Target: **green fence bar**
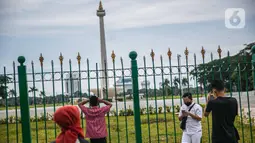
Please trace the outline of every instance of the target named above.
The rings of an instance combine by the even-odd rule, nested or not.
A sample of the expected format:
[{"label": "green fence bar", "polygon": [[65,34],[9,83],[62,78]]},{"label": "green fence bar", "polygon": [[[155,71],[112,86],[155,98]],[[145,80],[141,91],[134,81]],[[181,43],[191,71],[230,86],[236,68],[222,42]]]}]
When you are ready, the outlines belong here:
[{"label": "green fence bar", "polygon": [[64,106],[65,102],[64,91],[64,87],[63,74],[63,62],[64,56],[63,58],[62,53],[60,53],[59,60],[60,60],[61,72],[61,83],[62,97],[62,106]]},{"label": "green fence bar", "polygon": [[17,102],[17,94],[16,79],[16,69],[15,62],[13,62],[13,79],[14,89],[15,103],[15,116],[16,124],[15,122],[16,126],[16,143],[18,143],[19,139],[19,137],[18,130],[19,132],[18,125],[18,118],[17,105],[18,107]]},{"label": "green fence bar", "polygon": [[179,93],[178,91],[179,94],[181,107],[182,105],[182,85],[181,82],[182,84],[181,79],[181,73],[182,75],[180,64],[181,64],[180,61],[181,63],[180,59],[181,55],[177,55],[178,65],[178,78],[179,88]]},{"label": "green fence bar", "polygon": [[189,72],[188,59],[189,52],[187,46],[184,53],[185,54],[186,64],[186,71],[188,83],[187,82],[188,86],[188,91],[190,91],[189,78]]},{"label": "green fence bar", "polygon": [[[105,90],[104,87],[100,87],[103,88],[103,92],[105,92],[106,96],[106,100],[108,100],[108,72],[106,68],[107,67],[107,63],[108,62],[104,61],[105,69],[103,69],[105,74],[104,73],[105,77],[103,77],[105,80]],[[109,143],[111,143],[111,139],[112,141],[111,136],[111,131],[110,127],[111,127],[110,123],[110,119],[109,112],[107,113],[108,125],[108,131]],[[102,93],[103,95],[105,94],[103,93]]]},{"label": "green fence bar", "polygon": [[[52,88],[53,92],[52,90],[53,94],[53,99],[54,97],[53,102],[53,108],[55,114],[56,109],[56,105],[55,104],[56,100],[55,93],[55,78],[54,67],[54,63],[52,59],[51,63],[52,73]],[[56,128],[56,124],[54,121],[54,135],[55,139],[57,135]]]},{"label": "green fence bar", "polygon": [[43,54],[41,54],[39,59],[41,64],[41,76],[42,90],[41,95],[42,93],[43,99],[43,105],[44,113],[43,111],[44,115],[44,125],[45,135],[45,139],[46,143],[49,141],[47,141],[48,139],[47,127],[46,114],[46,106],[45,95],[44,80],[44,72],[43,63],[44,59],[42,55]]},{"label": "green fence bar", "polygon": [[122,80],[123,82],[122,83],[123,91],[124,95],[123,93],[124,99],[124,108],[125,116],[124,114],[125,118],[125,122],[126,134],[126,143],[129,143],[128,134],[128,128],[127,115],[126,100],[125,84],[124,82],[125,78],[124,79],[125,76],[123,63],[123,59],[121,58],[120,57],[121,62],[121,66]]},{"label": "green fence bar", "polygon": [[244,131],[243,118],[242,103],[240,91],[241,91],[241,83],[240,85],[241,81],[241,74],[240,63],[239,61],[237,69],[238,71],[237,70],[238,76],[238,89],[239,101],[240,113],[241,121],[242,135],[242,142],[244,143],[245,139],[244,138]]},{"label": "green fence bar", "polygon": [[[217,50],[219,57],[220,61],[221,59],[221,55],[222,51],[220,47],[221,46],[218,46],[218,50]],[[222,80],[223,79],[222,74],[222,69],[221,71],[222,67],[223,66],[219,65],[220,75],[220,79]]]},{"label": "green fence bar", "polygon": [[200,96],[199,97],[200,93],[199,95],[198,82],[198,74],[197,67],[196,54],[194,54],[194,67],[195,73],[196,87],[197,101],[198,105],[199,104],[199,100]]},{"label": "green fence bar", "polygon": [[[81,59],[80,53],[78,53],[77,57],[78,67],[79,81],[79,97],[82,102],[82,89],[81,86],[82,88],[81,81],[81,69],[80,65]],[[81,114],[80,112],[81,116],[82,124],[81,122],[82,125],[83,130],[84,128],[84,122],[83,117],[83,113],[81,110]]]},{"label": "green fence bar", "polygon": [[4,92],[5,96],[6,110],[6,127],[7,131],[6,129],[7,142],[9,143],[9,123],[8,118],[9,120],[8,113],[8,100],[7,85],[7,78],[6,71],[6,67],[4,67]]},{"label": "green fence bar", "polygon": [[[212,73],[211,71],[212,75],[211,73],[212,79],[213,80],[215,80],[215,65],[213,64],[211,69]],[[213,57],[213,53],[211,53],[211,62],[215,61],[214,60]]]},{"label": "green fence bar", "polygon": [[170,83],[171,89],[172,103],[172,113],[173,119],[174,133],[173,132],[174,136],[174,143],[178,142],[177,141],[176,136],[176,124],[175,120],[176,122],[175,117],[175,110],[174,106],[175,107],[174,103],[174,99],[173,95],[174,97],[173,88],[173,78],[172,65],[172,61],[171,56],[172,58],[172,53],[170,49],[169,48],[167,53],[169,61],[170,76]]},{"label": "green fence bar", "polygon": [[251,113],[250,106],[249,91],[249,85],[248,78],[248,74],[247,70],[248,72],[250,68],[249,69],[249,64],[247,64],[247,55],[245,51],[244,55],[245,53],[244,58],[245,72],[246,89],[247,98],[248,110],[248,115],[249,119],[250,131],[251,143],[253,143],[253,139],[252,124],[251,115],[250,111]]},{"label": "green fence bar", "polygon": [[158,117],[158,109],[157,102],[156,87],[156,80],[155,73],[156,75],[155,70],[155,65],[154,58],[155,54],[153,50],[151,51],[152,65],[153,74],[154,88],[154,95],[155,105],[156,115],[156,119],[157,133],[157,137],[159,143],[160,141],[159,136],[159,132]]},{"label": "green fence bar", "polygon": [[[206,74],[205,65],[205,51],[203,47],[202,46],[201,55],[202,53],[203,65],[203,75],[204,79],[203,77],[204,81],[203,79],[204,91],[204,95],[205,99],[207,99],[206,95],[207,96],[206,92],[207,92],[206,88],[207,90],[206,86],[207,84],[206,83],[206,79],[205,72]],[[211,142],[211,137],[210,130],[209,119],[207,116],[207,123],[208,135],[209,143]]]},{"label": "green fence bar", "polygon": [[252,52],[252,61],[253,69],[253,73],[254,87],[254,91],[255,89],[255,45],[254,45],[251,50]]},{"label": "green fence bar", "polygon": [[167,85],[169,83],[166,83],[165,79],[164,81],[164,71],[163,64],[163,60],[162,56],[160,56],[161,64],[161,71],[162,85],[163,97],[164,109],[164,113],[165,127],[165,131],[166,135],[165,133],[166,138],[166,142],[168,143],[168,131],[167,126],[166,111],[166,106],[165,97],[167,92],[165,92],[165,86],[167,88],[166,84]]},{"label": "green fence bar", "polygon": [[22,133],[22,137],[23,143],[31,143],[31,135],[30,128],[31,130],[30,123],[30,115],[28,99],[28,92],[27,81],[26,66],[24,65],[25,59],[25,57],[21,56],[18,59],[19,64],[20,62],[20,66],[18,66],[18,75],[19,87],[20,99],[21,117]]},{"label": "green fence bar", "polygon": [[230,90],[230,97],[232,97],[233,96],[232,91],[232,80],[231,76],[233,72],[232,71],[231,61],[230,57],[230,53],[228,50],[227,54],[228,64],[228,69],[227,70],[229,78],[229,82],[230,88],[229,86]]},{"label": "green fence bar", "polygon": [[141,123],[140,114],[140,109],[139,94],[139,90],[138,85],[139,87],[138,80],[138,71],[137,62],[136,57],[137,59],[137,53],[135,51],[131,51],[133,52],[130,52],[129,56],[131,60],[131,64],[132,78],[133,95],[134,113],[135,129],[136,143],[142,143]]},{"label": "green fence bar", "polygon": [[116,105],[115,103],[116,107],[116,119],[117,123],[116,121],[117,127],[116,132],[117,130],[117,135],[118,143],[120,142],[120,138],[119,131],[120,131],[119,124],[119,119],[118,104],[117,90],[116,87],[116,78],[115,63],[115,58],[116,56],[113,50],[112,52],[112,56],[111,54],[113,66],[114,85],[115,85],[114,87],[115,101]]},{"label": "green fence bar", "polygon": [[32,60],[31,64],[32,68],[32,76],[33,86],[31,90],[32,93],[33,91],[34,97],[34,103],[35,113],[36,127],[35,131],[36,129],[36,143],[38,143],[38,124],[37,109],[37,102],[36,95],[36,91],[38,91],[38,90],[35,86],[35,78],[34,67],[34,63]]},{"label": "green fence bar", "polygon": [[73,89],[74,91],[73,86],[73,78],[72,73],[73,75],[72,70],[72,66],[71,59],[69,59],[69,72],[70,76],[69,74],[70,79],[70,83],[71,89],[70,87],[71,91],[71,102],[72,106],[74,104],[73,101],[74,103],[73,98]]},{"label": "green fence bar", "polygon": [[88,95],[90,98],[90,72],[89,63],[89,59],[87,59],[87,73],[88,87]]},{"label": "green fence bar", "polygon": [[148,98],[148,92],[147,81],[148,83],[147,78],[147,71],[146,60],[145,56],[143,57],[144,63],[144,74],[145,82],[146,96],[146,103],[147,117],[148,131],[148,133],[149,143],[151,143],[151,134],[150,119],[149,107]]},{"label": "green fence bar", "polygon": [[96,63],[96,77],[97,91],[97,97],[101,96],[100,95],[99,84],[99,76],[98,67],[98,63]]}]

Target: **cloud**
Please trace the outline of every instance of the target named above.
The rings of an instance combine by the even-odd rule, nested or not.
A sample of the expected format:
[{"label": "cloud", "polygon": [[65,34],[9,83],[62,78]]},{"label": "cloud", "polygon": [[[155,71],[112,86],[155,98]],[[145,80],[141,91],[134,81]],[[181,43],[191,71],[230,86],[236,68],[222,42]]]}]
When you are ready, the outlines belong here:
[{"label": "cloud", "polygon": [[[77,0],[73,1],[67,0],[23,0],[19,1],[13,0],[2,0],[0,3],[0,34],[2,35],[37,34],[71,32],[77,32],[79,27],[93,27],[98,28],[98,18],[96,15],[96,10],[98,7],[98,1],[92,0]],[[156,2],[153,0],[130,0],[126,1],[114,0],[103,0],[103,5],[106,10],[105,24],[109,30],[116,30],[127,28],[133,28],[155,26],[166,24],[187,23],[192,23],[204,21],[210,21],[224,19],[224,12],[227,7],[236,6],[249,8],[251,2],[233,1],[222,1],[218,0],[214,1],[194,0],[161,0]],[[54,27],[63,27],[56,30]],[[32,32],[29,30],[33,28]]]}]

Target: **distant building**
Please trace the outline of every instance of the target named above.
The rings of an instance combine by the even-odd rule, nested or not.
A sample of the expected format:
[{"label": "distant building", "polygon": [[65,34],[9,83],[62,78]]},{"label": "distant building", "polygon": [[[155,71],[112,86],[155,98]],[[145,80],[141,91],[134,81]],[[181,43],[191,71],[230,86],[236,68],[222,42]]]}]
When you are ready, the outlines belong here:
[{"label": "distant building", "polygon": [[146,81],[142,81],[141,83],[142,89],[146,89],[146,85],[148,90],[150,87],[150,81],[147,81],[147,84]]},{"label": "distant building", "polygon": [[72,92],[73,94],[78,91],[79,91],[79,82],[78,75],[76,74],[72,74],[72,78],[70,78],[70,74],[68,74],[67,76],[66,74],[65,83],[65,92],[67,95],[71,95]]},{"label": "distant building", "polygon": [[132,90],[132,79],[130,78],[126,78],[122,79],[124,78],[119,78],[118,82],[117,80],[115,86],[117,87],[115,88],[122,89],[123,89],[123,82],[124,84],[125,92],[129,91],[127,90]]}]

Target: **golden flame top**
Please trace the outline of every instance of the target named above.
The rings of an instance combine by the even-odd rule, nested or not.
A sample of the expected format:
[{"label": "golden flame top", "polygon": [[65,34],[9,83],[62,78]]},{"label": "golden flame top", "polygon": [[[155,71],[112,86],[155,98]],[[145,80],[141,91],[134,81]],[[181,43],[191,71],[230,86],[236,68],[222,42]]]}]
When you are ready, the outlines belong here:
[{"label": "golden flame top", "polygon": [[103,10],[103,8],[101,0],[100,0],[99,4],[99,8],[97,9],[102,10]]}]

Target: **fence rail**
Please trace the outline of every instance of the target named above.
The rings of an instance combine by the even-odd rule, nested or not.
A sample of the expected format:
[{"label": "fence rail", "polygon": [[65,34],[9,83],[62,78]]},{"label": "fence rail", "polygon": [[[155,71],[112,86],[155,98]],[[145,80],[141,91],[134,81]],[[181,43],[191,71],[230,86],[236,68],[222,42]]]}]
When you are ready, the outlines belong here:
[{"label": "fence rail", "polygon": [[[166,60],[161,56],[159,62],[155,59],[155,52],[151,52],[150,62],[151,66],[148,66],[147,58],[143,57],[143,63],[136,63],[137,56],[135,52],[130,53],[131,63],[131,68],[124,68],[123,59],[120,60],[120,67],[116,68],[115,54],[112,52],[112,68],[104,69],[99,69],[97,64],[93,70],[88,59],[86,62],[86,69],[81,68],[81,58],[78,53],[77,60],[78,65],[75,69],[70,59],[69,61],[68,70],[63,68],[63,55],[59,56],[60,64],[60,69],[57,71],[52,60],[50,71],[44,69],[44,59],[42,54],[39,59],[40,63],[40,68],[36,68],[33,61],[31,64],[30,73],[25,71],[26,66],[24,65],[25,59],[19,58],[20,67],[24,70],[16,72],[16,65],[14,61],[12,72],[4,67],[4,71],[0,76],[0,88],[1,102],[0,113],[1,117],[0,132],[1,142],[21,142],[22,140],[27,143],[32,142],[49,142],[55,139],[57,135],[60,131],[58,126],[52,121],[52,115],[58,107],[65,105],[77,105],[77,102],[92,95],[101,96],[114,103],[112,110],[106,117],[108,128],[108,142],[135,142],[139,143],[144,142],[163,142],[176,143],[180,142],[182,132],[179,128],[178,114],[182,103],[181,95],[185,92],[193,92],[194,101],[204,107],[205,100],[207,95],[209,82],[214,79],[221,79],[226,83],[227,95],[236,98],[239,104],[239,115],[236,119],[235,124],[241,135],[241,143],[251,142],[253,143],[255,126],[255,48],[254,46],[251,53],[247,52],[237,55],[222,57],[220,48],[217,49],[219,59],[213,59],[213,54],[210,61],[205,62],[205,49],[201,50],[202,62],[199,63],[195,54],[193,59],[189,59],[189,52],[187,48],[185,51],[185,60],[184,64],[180,61],[181,57],[177,55],[177,63],[172,62],[172,51],[168,51]],[[211,119],[209,117],[202,120],[203,132],[202,142],[211,143]],[[107,84],[101,94],[100,79],[104,79]],[[83,114],[81,126],[85,130],[86,125]],[[35,72],[35,70],[40,69],[40,72]],[[29,88],[26,91],[25,85]]]}]

